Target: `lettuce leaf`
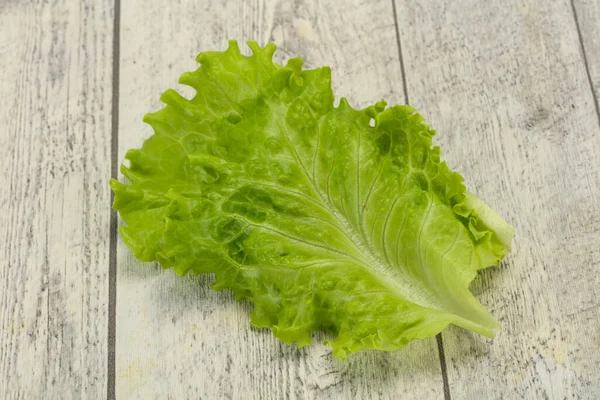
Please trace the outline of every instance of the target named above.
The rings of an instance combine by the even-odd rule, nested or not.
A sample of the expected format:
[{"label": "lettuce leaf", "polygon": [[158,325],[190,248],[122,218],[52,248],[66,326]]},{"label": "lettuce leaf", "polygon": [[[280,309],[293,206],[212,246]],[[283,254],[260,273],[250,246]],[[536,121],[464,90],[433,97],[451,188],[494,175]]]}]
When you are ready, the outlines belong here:
[{"label": "lettuce leaf", "polygon": [[114,206],[126,224],[121,227],[121,236],[140,261],[157,261],[165,268],[173,268],[178,275],[215,273],[214,290],[231,289],[238,300],[247,299],[255,303],[250,322],[257,327],[270,327],[277,338],[301,346],[311,343],[310,332],[325,328],[336,338],[330,341],[335,356],[345,358],[348,353],[369,349],[396,350],[415,340],[434,336],[452,323],[491,338],[498,324],[467,288],[480,269],[497,264],[509,251],[514,230],[477,197],[465,190],[462,177],[440,160],[440,147],[432,147],[434,132],[411,106],[386,107],[384,100],[362,110],[353,109],[343,97],[335,108],[329,67],[302,70],[303,60],[293,57],[284,67],[271,61],[276,48],[272,42],[263,48],[250,41],[251,56],[242,55],[235,40],[225,52],[202,52],[197,59],[202,67],[181,76],[180,82],[197,90],[191,101],[169,89],[160,97],[167,107],[144,117],[155,133],[140,148],[126,152],[129,167],[120,168],[130,184],[110,181],[115,194]]}]

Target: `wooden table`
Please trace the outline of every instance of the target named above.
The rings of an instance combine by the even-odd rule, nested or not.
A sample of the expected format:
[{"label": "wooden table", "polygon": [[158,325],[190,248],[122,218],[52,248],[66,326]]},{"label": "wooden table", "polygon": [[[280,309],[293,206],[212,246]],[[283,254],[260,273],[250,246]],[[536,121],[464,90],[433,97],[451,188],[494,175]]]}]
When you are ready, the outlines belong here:
[{"label": "wooden table", "polygon": [[[0,2],[0,189],[0,399],[66,399],[70,398],[169,399],[596,399],[600,398],[600,84],[600,4],[599,0],[429,1],[390,0],[350,1],[234,1],[4,0]],[[139,146],[152,130],[141,122],[143,113],[160,108],[159,94],[171,86],[191,95],[190,90],[175,83],[182,72],[197,68],[194,57],[201,50],[224,49],[229,38],[277,43],[279,60],[301,55],[309,66],[331,65],[333,69],[335,91],[362,107],[381,99],[415,105],[439,132],[437,139],[450,166],[465,175],[468,187],[484,199],[517,229],[513,250],[501,267],[484,271],[472,289],[499,320],[502,328],[493,341],[454,327],[434,339],[413,343],[399,352],[362,352],[345,361],[334,359],[317,334],[314,345],[300,350],[277,341],[268,331],[249,328],[249,304],[236,304],[229,293],[208,290],[209,277],[185,278],[135,260],[115,232],[118,222],[110,207],[109,181],[129,148]]]}]

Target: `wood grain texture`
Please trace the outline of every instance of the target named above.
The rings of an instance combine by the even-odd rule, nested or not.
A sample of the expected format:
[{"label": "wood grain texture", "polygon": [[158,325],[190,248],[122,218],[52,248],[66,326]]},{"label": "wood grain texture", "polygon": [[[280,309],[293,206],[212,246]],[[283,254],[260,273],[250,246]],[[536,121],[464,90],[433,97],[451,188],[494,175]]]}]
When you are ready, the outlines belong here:
[{"label": "wood grain texture", "polygon": [[449,164],[465,176],[468,187],[484,199],[517,229],[514,250],[502,267],[484,271],[473,290],[500,320],[501,328],[495,340],[489,341],[454,327],[443,333],[452,399],[544,398],[549,399],[594,399],[600,397],[600,245],[600,130],[593,97],[590,89],[571,5],[568,1],[544,2],[534,0],[486,2],[485,6],[476,1],[445,2],[440,0],[423,3],[397,0],[410,102],[421,110],[440,134],[438,138]]},{"label": "wood grain texture", "polygon": [[110,213],[110,193],[106,186],[110,172],[110,102],[112,31],[112,1],[58,1],[4,1],[0,3],[0,97],[4,100],[0,112],[0,169],[0,364],[0,397],[4,399],[31,399],[102,398],[106,396],[108,226]]},{"label": "wood grain texture", "polygon": [[[118,249],[117,340],[116,390],[118,398],[289,399],[360,398],[396,399],[402,396],[413,399],[441,398],[443,387],[435,339],[411,344],[406,350],[393,353],[365,353],[356,355],[346,362],[333,359],[328,348],[320,344],[324,336],[316,335],[314,345],[300,350],[278,342],[268,330],[252,329],[249,324],[250,304],[236,304],[228,292],[216,293],[208,288],[210,277],[180,279],[171,271],[161,271],[157,266],[138,263],[121,242]],[[190,88],[175,85],[181,72],[197,68],[194,58],[200,50],[225,49],[229,38],[242,40],[254,39],[264,44],[271,39],[279,45],[279,59],[297,56],[305,58],[308,66],[331,65],[336,93],[347,96],[353,104],[363,106],[385,97],[392,102],[404,102],[402,82],[391,1],[322,3],[318,1],[272,2],[200,2],[183,0],[166,3],[136,0],[122,3],[122,18],[119,158],[122,159],[127,149],[140,146],[143,140],[151,135],[151,129],[141,123],[143,114],[161,107],[158,98],[165,89],[174,87],[191,96]]]}]

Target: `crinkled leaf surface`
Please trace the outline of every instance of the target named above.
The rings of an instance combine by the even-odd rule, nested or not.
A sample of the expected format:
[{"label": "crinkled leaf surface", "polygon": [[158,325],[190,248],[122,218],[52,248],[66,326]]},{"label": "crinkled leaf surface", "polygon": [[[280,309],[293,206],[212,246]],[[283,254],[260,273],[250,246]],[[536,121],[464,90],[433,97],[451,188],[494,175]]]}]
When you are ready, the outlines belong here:
[{"label": "crinkled leaf surface", "polygon": [[215,273],[214,289],[230,288],[238,299],[250,299],[255,305],[250,321],[257,327],[270,327],[277,338],[303,346],[310,343],[310,332],[325,327],[335,339],[330,340],[337,358],[364,349],[395,350],[414,340],[431,337],[452,323],[490,337],[498,324],[467,289],[479,269],[498,263],[508,253],[514,230],[464,187],[461,177],[440,160],[440,148],[431,146],[434,133],[410,105],[387,107],[384,101],[362,110],[354,110],[344,98],[335,108],[329,67],[302,71],[302,60],[295,58],[283,66],[273,63],[274,44],[262,48],[250,41],[252,56],[243,56],[234,40],[225,52],[205,52],[198,55],[199,69],[183,75],[179,81],[196,89],[196,96],[189,101],[170,89],[161,98],[167,107],[144,118],[155,131],[140,149],[128,151],[129,167],[121,167],[130,184],[110,181],[115,194],[114,206],[126,224],[120,228],[123,239],[141,261],[159,261],[164,268],[174,268],[178,275]]}]

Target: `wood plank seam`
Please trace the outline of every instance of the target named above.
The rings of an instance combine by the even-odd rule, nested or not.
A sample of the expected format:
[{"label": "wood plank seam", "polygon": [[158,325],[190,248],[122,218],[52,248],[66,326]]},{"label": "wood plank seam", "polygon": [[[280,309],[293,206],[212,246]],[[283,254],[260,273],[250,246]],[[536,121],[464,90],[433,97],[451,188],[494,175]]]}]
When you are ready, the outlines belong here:
[{"label": "wood plank seam", "polygon": [[600,108],[598,100],[594,88],[594,84],[591,76],[588,59],[584,43],[579,20],[576,7],[573,0],[571,0],[571,7],[573,12],[574,20],[576,28],[581,49],[582,56],[589,84],[593,99],[597,117],[599,126],[600,126]]},{"label": "wood plank seam", "polygon": [[[395,0],[392,0],[392,5],[396,39],[399,61],[402,75],[404,96],[406,104],[410,104],[409,99],[406,73],[405,69],[400,36],[397,11]],[[441,333],[436,336],[439,359],[443,384],[444,400],[451,400],[450,390],[447,371],[447,367],[445,359],[445,353]]]},{"label": "wood plank seam", "polygon": [[440,362],[441,371],[443,383],[444,400],[451,400],[450,388],[448,379],[447,366],[445,358],[445,352],[441,333],[436,335],[436,339],[437,343]]},{"label": "wood plank seam", "polygon": [[[116,255],[117,249],[116,249],[118,229],[118,224],[117,213],[111,209],[110,226],[109,267],[109,294],[108,298],[109,304],[108,318],[107,391],[107,399],[111,400],[116,398],[115,386],[116,382],[116,297],[117,293],[116,282],[117,277],[116,272],[116,268],[117,260]],[[112,110],[111,137],[111,177],[117,180],[118,170],[118,146],[119,104],[120,38],[120,0],[115,0],[113,14],[113,60],[112,67],[113,71],[112,84]],[[110,203],[109,207],[112,207],[112,203],[114,199],[114,194],[111,190]]]},{"label": "wood plank seam", "polygon": [[395,32],[399,60],[402,78],[403,84],[404,99],[406,104],[409,104],[409,100],[407,82],[406,73],[404,64],[404,60],[402,52],[402,48],[401,44],[399,28],[397,12],[395,1],[396,0],[392,0],[392,7],[394,20]]}]

